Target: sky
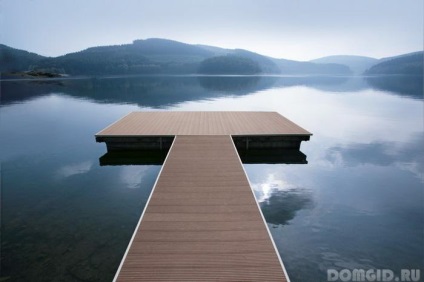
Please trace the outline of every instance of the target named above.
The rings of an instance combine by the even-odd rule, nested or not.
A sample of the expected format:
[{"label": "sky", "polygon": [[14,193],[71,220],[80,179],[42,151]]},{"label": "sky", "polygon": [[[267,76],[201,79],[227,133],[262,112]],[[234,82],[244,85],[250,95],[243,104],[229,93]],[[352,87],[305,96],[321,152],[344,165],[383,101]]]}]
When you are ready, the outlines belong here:
[{"label": "sky", "polygon": [[277,58],[284,58],[304,61],[331,55],[358,55],[379,58],[423,50],[423,28],[424,0],[237,0],[59,0],[0,0],[0,43],[47,56],[58,56],[95,46],[127,44],[136,39],[157,38],[165,38],[192,44],[203,44],[233,49],[240,48]]}]

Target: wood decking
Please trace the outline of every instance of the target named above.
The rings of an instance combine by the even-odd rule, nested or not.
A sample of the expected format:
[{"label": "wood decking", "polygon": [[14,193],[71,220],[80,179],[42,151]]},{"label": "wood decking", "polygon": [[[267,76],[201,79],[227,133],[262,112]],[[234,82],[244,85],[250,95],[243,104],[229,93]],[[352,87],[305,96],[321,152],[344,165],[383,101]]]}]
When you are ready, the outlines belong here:
[{"label": "wood decking", "polygon": [[249,184],[231,137],[227,135],[210,136],[176,136],[145,210],[142,216],[115,278],[116,281],[287,281],[284,268],[266,226]]},{"label": "wood decking", "polygon": [[[145,209],[142,215],[115,277],[115,281],[289,281],[288,277],[250,186],[239,157],[236,148],[247,150],[257,149],[261,150],[288,149],[292,152],[299,150],[301,142],[309,140],[311,133],[275,112],[133,112],[96,134],[96,142],[105,142],[110,153],[121,156],[120,152],[129,152],[129,150],[163,150],[171,147]],[[291,154],[293,160],[306,164],[306,156]]]},{"label": "wood decking", "polygon": [[96,134],[97,137],[140,136],[163,136],[186,135],[229,135],[233,136],[244,135],[301,135],[310,136],[311,133],[275,112],[133,112]]},{"label": "wood decking", "polygon": [[242,146],[248,149],[282,148],[289,149],[299,149],[301,142],[309,140],[311,133],[275,112],[133,112],[96,134],[96,142],[105,142],[109,151],[163,149],[169,149],[174,136],[191,135],[231,135],[238,148]]}]

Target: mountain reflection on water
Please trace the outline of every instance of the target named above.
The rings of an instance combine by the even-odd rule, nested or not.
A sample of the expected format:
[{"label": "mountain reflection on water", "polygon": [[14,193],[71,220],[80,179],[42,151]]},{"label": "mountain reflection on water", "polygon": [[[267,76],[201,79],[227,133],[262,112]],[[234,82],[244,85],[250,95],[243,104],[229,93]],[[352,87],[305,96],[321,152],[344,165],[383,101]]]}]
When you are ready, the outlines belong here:
[{"label": "mountain reflection on water", "polygon": [[422,99],[422,92],[423,78],[413,76],[369,77],[365,79],[361,77],[321,77],[317,76],[307,77],[254,76],[133,76],[131,77],[100,77],[68,79],[13,81],[2,81],[2,105],[21,102],[52,93],[61,93],[78,98],[87,99],[95,102],[104,103],[136,104],[142,107],[165,108],[183,102],[210,99],[232,95],[241,96],[269,89],[302,86],[330,92],[352,92],[364,90],[370,87],[392,93],[396,95]]}]

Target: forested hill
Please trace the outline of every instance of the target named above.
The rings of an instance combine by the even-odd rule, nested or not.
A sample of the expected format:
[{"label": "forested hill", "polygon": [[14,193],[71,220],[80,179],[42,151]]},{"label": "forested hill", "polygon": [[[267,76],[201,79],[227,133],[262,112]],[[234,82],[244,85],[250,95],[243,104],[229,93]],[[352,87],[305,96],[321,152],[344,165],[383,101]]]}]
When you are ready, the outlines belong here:
[{"label": "forested hill", "polygon": [[25,51],[12,48],[2,44],[0,44],[0,72],[13,72],[27,70],[32,66],[38,64],[41,60],[45,59],[45,57],[32,53]]},{"label": "forested hill", "polygon": [[422,51],[391,58],[387,58],[380,60],[383,61],[373,66],[364,73],[370,75],[412,75],[423,76],[423,62],[424,58]]},{"label": "forested hill", "polygon": [[212,57],[205,60],[200,63],[198,70],[199,74],[240,74],[249,75],[261,73],[261,69],[258,63],[251,59],[239,56],[227,55],[223,56]]},{"label": "forested hill", "polygon": [[[243,49],[226,49],[213,46],[187,44],[171,40],[151,38],[153,39],[137,40],[130,44],[94,47],[57,57],[45,57],[25,51],[12,48],[5,45],[0,45],[0,72],[5,73],[17,72],[29,74],[47,74],[94,75],[161,74],[194,74],[198,73],[213,74],[274,74],[297,75],[350,75],[354,73],[351,68],[353,64],[347,65],[339,60],[326,60],[319,62],[302,62],[298,61],[272,58]],[[388,73],[390,68],[383,66],[375,69],[371,68],[370,73],[381,72],[381,68]],[[414,68],[419,70],[419,65]]]},{"label": "forested hill", "polygon": [[[211,46],[187,44],[170,40],[153,38],[144,40],[136,40],[131,44],[95,47],[53,58],[45,57],[4,46],[2,61],[13,63],[3,64],[1,72],[32,71],[43,73],[61,73],[71,75],[114,75],[137,74],[193,74],[197,73],[230,74],[300,74],[304,75],[313,74],[328,74],[347,75],[351,73],[348,67],[335,64],[317,64],[305,62],[290,61],[290,64],[281,64],[280,60],[272,58],[243,49],[227,49]],[[32,54],[32,60],[26,59],[28,54]]]},{"label": "forested hill", "polygon": [[199,62],[214,55],[213,53],[198,47],[191,45],[169,40],[157,39],[149,39],[147,40],[137,40],[130,44],[110,46],[94,47],[78,52],[54,58],[50,58],[41,62],[37,67],[41,69],[47,69],[60,70],[71,75],[91,75],[114,74],[146,74],[169,73],[192,73],[196,71]]},{"label": "forested hill", "polygon": [[353,74],[351,70],[348,66],[340,64],[330,63],[324,63],[302,62],[297,61],[282,59],[276,59],[275,61],[280,69],[282,74],[289,75],[334,75],[349,75]]},{"label": "forested hill", "polygon": [[360,56],[353,56],[339,55],[337,56],[329,56],[313,60],[310,61],[310,62],[322,64],[341,64],[349,67],[354,74],[359,75],[363,74],[369,68],[379,62],[379,60],[375,58]]}]

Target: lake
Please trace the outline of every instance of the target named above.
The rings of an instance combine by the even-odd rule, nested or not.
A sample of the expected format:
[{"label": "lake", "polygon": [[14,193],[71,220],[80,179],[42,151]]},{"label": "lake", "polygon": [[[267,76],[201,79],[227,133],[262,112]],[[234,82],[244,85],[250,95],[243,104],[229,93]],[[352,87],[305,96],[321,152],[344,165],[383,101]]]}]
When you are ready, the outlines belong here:
[{"label": "lake", "polygon": [[111,281],[117,269],[161,167],[157,165],[125,165],[101,166],[98,159],[106,153],[105,144],[95,143],[94,134],[131,111],[173,110],[178,111],[276,111],[313,133],[311,140],[302,143],[301,150],[307,157],[307,164],[244,164],[252,187],[292,282],[327,281],[327,269],[391,269],[397,275],[403,269],[420,269],[424,278],[424,157],[423,84],[422,77],[313,77],[235,76],[219,77],[197,76],[134,76],[69,79],[14,81],[1,81],[0,143],[1,173],[1,281]]}]

